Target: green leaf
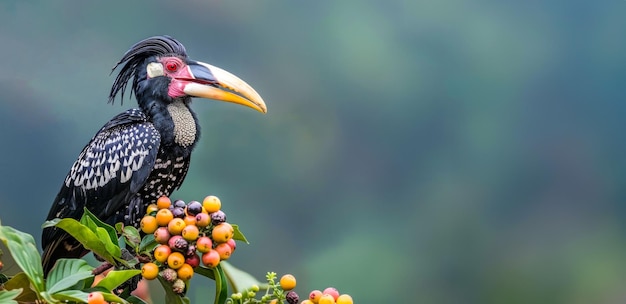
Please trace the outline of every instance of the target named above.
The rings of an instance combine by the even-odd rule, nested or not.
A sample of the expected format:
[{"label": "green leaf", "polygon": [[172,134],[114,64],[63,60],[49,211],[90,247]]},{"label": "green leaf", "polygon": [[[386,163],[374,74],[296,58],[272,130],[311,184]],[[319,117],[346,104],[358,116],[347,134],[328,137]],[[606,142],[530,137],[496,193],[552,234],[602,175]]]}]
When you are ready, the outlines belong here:
[{"label": "green leaf", "polygon": [[88,218],[95,223],[97,227],[99,227],[103,228],[107,231],[109,238],[109,239],[112,243],[116,243],[117,241],[117,236],[116,229],[108,224],[103,222],[99,219],[92,213],[86,208],[84,208],[84,213],[81,219],[82,222],[82,218]]},{"label": "green leaf", "polygon": [[37,295],[30,287],[31,285],[28,276],[24,272],[20,272],[15,275],[2,286],[7,290],[22,289],[24,290],[21,293],[16,299],[18,302],[34,302],[39,299]]},{"label": "green leaf", "polygon": [[[114,265],[117,265],[116,261],[121,260],[120,255],[115,256],[107,250],[105,243],[101,240],[97,234],[86,226],[71,218],[65,218],[61,219],[55,219],[50,221],[46,221],[42,226],[42,228],[51,227],[55,226],[66,231],[69,234],[81,243],[86,249],[90,250],[110,263]],[[110,241],[107,236],[106,239]]]},{"label": "green leaf", "polygon": [[187,297],[183,297],[173,292],[171,284],[166,281],[160,276],[158,276],[159,281],[163,287],[165,291],[166,294],[165,303],[170,304],[188,304],[191,302],[190,301]]},{"label": "green leaf", "polygon": [[225,303],[228,296],[227,282],[224,271],[220,262],[213,270],[216,284],[215,304],[220,304]]},{"label": "green leaf", "polygon": [[260,289],[266,289],[270,286],[259,281],[250,274],[235,267],[225,261],[220,262],[224,271],[225,275],[233,289],[233,293],[242,292],[248,289],[253,285],[256,285],[260,287]]},{"label": "green leaf", "polygon": [[154,234],[147,234],[149,235],[144,236],[139,246],[139,252],[142,253],[148,251],[146,252],[151,252],[155,247],[159,245],[159,243],[155,241]]},{"label": "green leaf", "polygon": [[59,259],[47,277],[48,293],[55,295],[54,294],[69,288],[75,285],[82,280],[92,276],[93,267],[88,264],[85,260],[79,259]]},{"label": "green leaf", "polygon": [[245,242],[246,244],[250,244],[239,228],[239,226],[235,224],[231,224],[234,230],[233,239]]},{"label": "green leaf", "polygon": [[126,299],[129,303],[134,304],[149,304],[143,300],[142,299],[135,296],[131,296]]},{"label": "green leaf", "polygon": [[42,264],[39,251],[38,251],[33,238],[30,234],[25,233],[8,226],[0,226],[0,239],[8,249],[16,263],[24,272],[28,277],[38,294],[45,290],[44,278]]},{"label": "green leaf", "polygon": [[141,270],[135,269],[130,270],[122,270],[110,271],[106,276],[106,277],[99,281],[96,287],[102,287],[107,290],[112,290],[128,280],[133,277],[141,273]]},{"label": "green leaf", "polygon": [[107,230],[101,227],[97,227],[96,229],[96,233],[104,243],[105,247],[109,253],[110,253],[114,256],[119,257],[121,257],[121,249],[117,241],[117,239],[115,239],[115,241],[108,239],[108,235]]},{"label": "green leaf", "polygon": [[194,272],[206,277],[212,280],[215,280],[215,276],[213,270],[209,268],[203,266],[199,266],[194,269]]},{"label": "green leaf", "polygon": [[20,289],[10,290],[0,290],[0,303],[11,304],[17,304],[19,303],[15,300],[19,295],[22,291],[21,287]]},{"label": "green leaf", "polygon": [[77,290],[65,290],[56,293],[52,295],[53,298],[59,301],[67,301],[74,302],[87,303],[89,293],[83,291]]},{"label": "green leaf", "polygon": [[124,237],[127,244],[133,248],[137,249],[142,240],[138,230],[134,227],[132,226],[124,226],[123,229],[122,233]]},{"label": "green leaf", "polygon": [[113,303],[122,303],[127,304],[128,302],[122,298],[116,295],[109,292],[102,292],[103,295],[105,300],[108,302]]}]

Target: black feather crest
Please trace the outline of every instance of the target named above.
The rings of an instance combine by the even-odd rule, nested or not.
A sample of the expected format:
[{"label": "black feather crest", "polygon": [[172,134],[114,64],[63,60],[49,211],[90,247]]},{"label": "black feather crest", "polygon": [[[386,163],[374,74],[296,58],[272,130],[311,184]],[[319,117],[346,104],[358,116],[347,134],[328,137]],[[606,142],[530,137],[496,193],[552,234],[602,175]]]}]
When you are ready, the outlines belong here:
[{"label": "black feather crest", "polygon": [[[118,92],[121,92],[121,102],[123,98],[129,79],[135,75],[136,68],[143,63],[146,58],[157,55],[175,55],[183,58],[187,58],[187,54],[184,46],[177,40],[169,36],[156,36],[150,37],[136,43],[126,52],[122,58],[113,68],[111,73],[120,65],[126,62],[120,71],[115,80],[111,89],[109,97],[109,103],[113,103]],[[135,76],[131,91],[136,92],[138,80]]]}]

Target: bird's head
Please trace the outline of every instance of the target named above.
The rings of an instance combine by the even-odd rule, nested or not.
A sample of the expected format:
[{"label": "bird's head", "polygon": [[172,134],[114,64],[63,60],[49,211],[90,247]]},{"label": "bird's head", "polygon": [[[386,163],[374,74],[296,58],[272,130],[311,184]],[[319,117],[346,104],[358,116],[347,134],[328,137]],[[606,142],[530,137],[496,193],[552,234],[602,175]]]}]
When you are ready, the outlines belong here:
[{"label": "bird's head", "polygon": [[266,105],[258,93],[248,84],[236,76],[224,70],[206,63],[192,60],[188,58],[184,46],[176,40],[168,36],[155,36],[143,40],[132,46],[115,66],[113,70],[124,63],[110,91],[109,101],[113,102],[117,94],[121,92],[122,98],[128,83],[132,77],[132,90],[140,103],[140,96],[150,95],[158,98],[166,102],[185,97],[199,97],[235,103],[247,106],[263,113],[267,112]]}]

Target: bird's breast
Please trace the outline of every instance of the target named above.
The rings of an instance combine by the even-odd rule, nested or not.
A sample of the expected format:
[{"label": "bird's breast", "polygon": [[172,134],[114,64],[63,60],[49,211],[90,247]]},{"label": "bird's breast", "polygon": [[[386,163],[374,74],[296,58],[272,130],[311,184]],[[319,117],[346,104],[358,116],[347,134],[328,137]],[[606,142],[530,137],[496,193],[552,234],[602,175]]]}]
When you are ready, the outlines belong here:
[{"label": "bird's breast", "polygon": [[177,101],[167,105],[167,109],[172,119],[173,123],[174,142],[178,145],[184,147],[189,147],[195,143],[197,130],[195,119],[187,106],[181,101]]}]

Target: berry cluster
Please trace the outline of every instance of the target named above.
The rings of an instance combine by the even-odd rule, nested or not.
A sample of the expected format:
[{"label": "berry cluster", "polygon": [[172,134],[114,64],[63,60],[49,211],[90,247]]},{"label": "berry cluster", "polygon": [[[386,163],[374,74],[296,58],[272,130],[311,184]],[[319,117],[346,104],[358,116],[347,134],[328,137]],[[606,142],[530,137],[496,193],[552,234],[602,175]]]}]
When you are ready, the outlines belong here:
[{"label": "berry cluster", "polygon": [[233,293],[226,303],[241,304],[282,304],[286,303],[291,304],[353,304],[353,300],[351,296],[347,294],[340,294],[336,288],[332,287],[328,287],[323,291],[315,290],[310,293],[308,298],[301,302],[297,293],[293,290],[296,286],[296,278],[290,274],[283,275],[277,283],[276,280],[276,273],[272,272],[268,272],[266,276],[267,280],[267,289],[264,295],[259,299],[256,298],[259,287],[254,285],[242,293]]},{"label": "berry cluster", "polygon": [[142,219],[140,225],[142,231],[147,234],[154,234],[155,240],[158,244],[153,251],[153,261],[146,263],[142,266],[142,276],[150,280],[154,279],[159,275],[168,282],[172,284],[173,291],[182,295],[185,291],[186,282],[194,275],[194,269],[202,263],[209,268],[215,268],[221,260],[227,260],[235,249],[234,230],[232,226],[226,222],[226,215],[221,209],[221,201],[215,196],[207,196],[202,203],[193,200],[187,204],[181,200],[171,201],[169,197],[163,196],[157,200],[157,203],[148,206],[146,215]]},{"label": "berry cluster", "polygon": [[314,290],[309,294],[309,298],[303,301],[301,304],[353,304],[353,300],[351,296],[347,294],[340,294],[336,288],[332,287],[328,287],[322,291],[318,290]]}]

